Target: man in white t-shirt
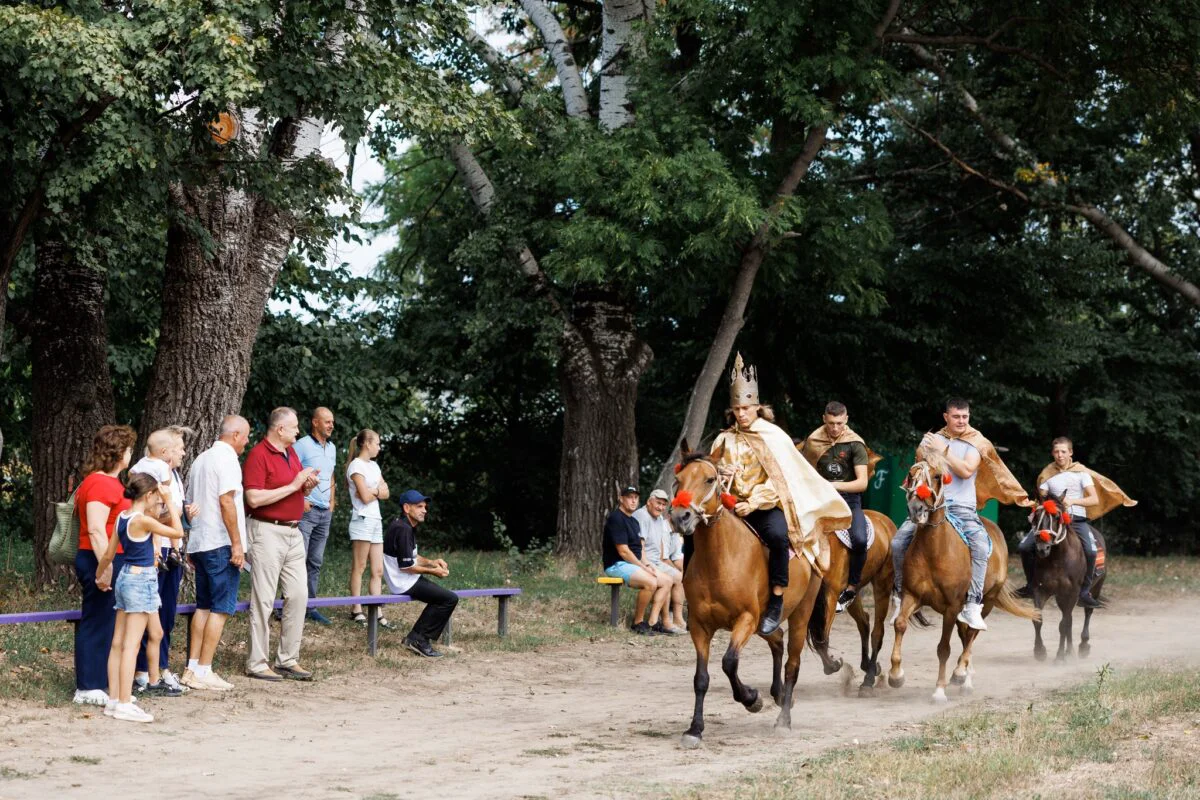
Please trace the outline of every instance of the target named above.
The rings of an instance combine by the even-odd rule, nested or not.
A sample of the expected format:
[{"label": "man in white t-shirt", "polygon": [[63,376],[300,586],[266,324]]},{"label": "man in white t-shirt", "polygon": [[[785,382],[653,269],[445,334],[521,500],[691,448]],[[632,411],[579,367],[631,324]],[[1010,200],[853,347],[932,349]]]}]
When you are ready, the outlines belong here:
[{"label": "man in white t-shirt", "polygon": [[682,583],[682,571],[672,563],[674,553],[673,533],[665,511],[670,498],[664,490],[656,489],[650,495],[645,505],[635,511],[632,516],[639,526],[643,541],[642,556],[661,574],[667,575],[672,580],[669,598],[670,612],[662,614],[665,620],[673,613],[673,625],[665,625],[661,620],[651,628],[659,633],[680,634],[687,630],[683,616],[684,594]]},{"label": "man in white t-shirt", "polygon": [[[1101,505],[1094,480],[1088,471],[1073,462],[1073,444],[1067,437],[1057,437],[1052,443],[1053,471],[1048,467],[1043,473],[1050,471],[1055,473],[1040,481],[1038,488],[1043,495],[1061,498],[1067,506],[1071,519],[1070,527],[1079,536],[1087,561],[1087,570],[1080,589],[1079,604],[1085,607],[1096,608],[1101,604],[1091,595],[1090,589],[1094,580],[1098,549],[1094,532],[1088,522],[1087,508]],[[1036,566],[1036,531],[1030,529],[1018,547],[1028,584],[1017,591],[1018,596],[1031,598]]]},{"label": "man in white t-shirt", "polygon": [[221,691],[232,689],[232,685],[212,671],[212,663],[227,618],[235,612],[240,572],[244,562],[247,531],[243,498],[242,472],[239,460],[249,441],[249,424],[242,416],[227,416],[222,422],[219,439],[212,447],[198,456],[190,472],[190,497],[199,508],[190,532],[188,558],[195,568],[196,610],[191,625],[190,660],[182,679],[184,684],[194,689]]},{"label": "man in white t-shirt", "polygon": [[429,559],[418,555],[414,529],[425,521],[429,498],[410,488],[398,497],[403,515],[393,520],[385,533],[383,546],[385,579],[392,594],[406,594],[427,604],[404,641],[404,646],[416,654],[430,658],[439,658],[443,654],[433,648],[432,644],[442,633],[458,603],[458,595],[431,580],[426,575],[444,578],[449,575],[448,565],[443,559]]}]

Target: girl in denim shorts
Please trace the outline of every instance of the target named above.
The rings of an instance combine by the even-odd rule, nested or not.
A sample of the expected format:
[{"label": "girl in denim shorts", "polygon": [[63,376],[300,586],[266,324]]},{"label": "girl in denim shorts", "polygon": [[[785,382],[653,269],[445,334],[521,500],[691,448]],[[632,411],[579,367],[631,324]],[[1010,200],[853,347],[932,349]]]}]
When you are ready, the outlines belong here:
[{"label": "girl in denim shorts", "polygon": [[[135,665],[143,634],[147,635],[146,651],[151,684],[159,679],[159,647],[163,632],[157,612],[161,604],[157,579],[155,535],[177,540],[184,536],[178,510],[171,501],[169,486],[161,486],[153,476],[138,472],[129,476],[124,494],[133,504],[119,515],[107,550],[99,560],[98,570],[106,569],[116,555],[117,541],[121,543],[124,553],[124,564],[114,584],[116,618],[113,639],[108,658],[109,700],[104,714],[125,721],[147,723],[153,721],[153,716],[136,706],[132,699]],[[170,526],[157,521],[160,515],[169,515]]]}]

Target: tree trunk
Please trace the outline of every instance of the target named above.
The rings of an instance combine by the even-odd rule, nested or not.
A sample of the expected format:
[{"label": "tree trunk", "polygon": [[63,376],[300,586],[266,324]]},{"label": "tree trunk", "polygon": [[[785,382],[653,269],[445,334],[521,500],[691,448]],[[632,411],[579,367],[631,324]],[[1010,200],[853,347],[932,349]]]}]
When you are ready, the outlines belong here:
[{"label": "tree trunk", "polygon": [[643,33],[636,25],[640,22],[650,22],[654,4],[645,0],[606,0],[602,8],[603,30],[599,103],[599,125],[604,130],[616,130],[631,124],[635,118],[630,93],[629,63],[640,52]]},{"label": "tree trunk", "polygon": [[[143,440],[151,431],[173,424],[187,425],[199,433],[191,452],[216,440],[222,417],[240,410],[249,376],[252,352],[266,304],[292,240],[292,218],[256,196],[214,182],[198,188],[174,187],[171,196],[179,214],[191,218],[171,225],[168,236],[159,337],[140,432]],[[205,243],[188,224],[201,226],[215,244],[215,252],[207,253]]]},{"label": "tree trunk", "polygon": [[77,473],[98,428],[114,421],[114,399],[107,359],[107,337],[104,303],[106,274],[77,263],[68,249],[57,242],[38,243],[34,290],[35,334],[32,338],[32,465],[34,480],[34,545],[36,586],[49,583],[60,569],[48,561],[47,546],[56,520],[51,503],[64,500],[82,477]]},{"label": "tree trunk", "polygon": [[635,410],[639,380],[654,356],[651,350],[638,336],[632,313],[610,290],[590,289],[575,292],[571,324],[565,326],[561,347],[561,381],[565,412],[558,509],[557,552],[582,558],[598,555],[605,516],[615,505],[618,485],[638,484],[638,461],[635,428]]}]

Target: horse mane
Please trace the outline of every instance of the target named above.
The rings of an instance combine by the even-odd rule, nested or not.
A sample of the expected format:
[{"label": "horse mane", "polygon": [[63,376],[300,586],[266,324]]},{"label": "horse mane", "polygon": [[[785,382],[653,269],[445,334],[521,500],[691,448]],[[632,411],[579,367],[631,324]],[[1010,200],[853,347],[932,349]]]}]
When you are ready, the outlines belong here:
[{"label": "horse mane", "polygon": [[685,466],[696,461],[703,460],[709,461],[711,464],[713,461],[712,457],[708,454],[701,450],[694,450],[683,455],[680,463],[681,466]]}]

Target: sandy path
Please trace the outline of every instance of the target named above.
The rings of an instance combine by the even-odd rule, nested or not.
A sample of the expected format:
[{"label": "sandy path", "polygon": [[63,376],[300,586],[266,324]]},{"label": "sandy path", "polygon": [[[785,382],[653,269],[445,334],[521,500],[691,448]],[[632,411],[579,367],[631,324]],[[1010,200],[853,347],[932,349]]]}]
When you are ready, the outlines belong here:
[{"label": "sandy path", "polygon": [[[439,662],[414,662],[407,676],[382,667],[362,675],[309,684],[261,685],[236,676],[237,691],[225,695],[194,693],[184,698],[145,701],[159,719],[151,726],[124,725],[78,708],[5,707],[0,713],[0,798],[115,796],[132,747],[139,747],[162,795],[170,784],[182,797],[203,794],[230,798],[364,796],[483,798],[526,797],[645,797],[692,785],[710,784],[834,746],[900,734],[907,725],[942,710],[929,702],[936,676],[935,629],[911,631],[905,642],[907,684],[899,691],[881,687],[872,700],[843,696],[840,680],[822,675],[818,658],[805,651],[791,733],[773,736],[774,704],[753,716],[732,701],[718,662],[725,638],[715,648],[704,748],[681,751],[677,738],[691,719],[693,650],[687,637],[643,639],[624,635],[529,653],[463,652]],[[976,646],[975,694],[961,700],[952,686],[950,706],[1027,697],[1066,682],[1087,680],[1099,664],[1127,666],[1168,658],[1193,664],[1200,662],[1200,638],[1181,632],[1195,629],[1200,599],[1162,604],[1125,604],[1096,614],[1091,657],[1058,665],[1033,661],[1031,624],[996,613]],[[770,661],[766,645],[757,642],[743,662],[742,676],[762,691],[769,685]],[[857,654],[857,636],[849,620],[840,619],[832,637],[836,647]],[[144,796],[141,787],[128,782],[126,796]],[[1056,642],[1057,609],[1046,629]],[[173,755],[150,768],[160,749]]]}]

